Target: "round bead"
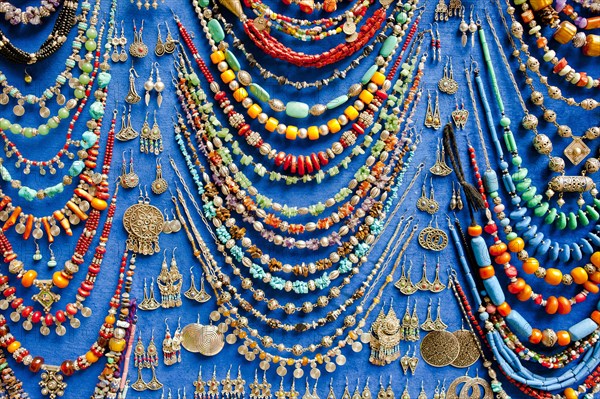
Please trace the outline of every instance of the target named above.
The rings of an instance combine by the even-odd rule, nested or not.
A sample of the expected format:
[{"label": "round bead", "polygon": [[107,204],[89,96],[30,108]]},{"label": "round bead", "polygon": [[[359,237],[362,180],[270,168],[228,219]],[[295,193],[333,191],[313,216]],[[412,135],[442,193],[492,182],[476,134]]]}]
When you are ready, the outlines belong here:
[{"label": "round bead", "polygon": [[539,266],[539,261],[535,258],[529,258],[523,262],[522,268],[523,266],[523,271],[528,274],[532,274],[536,272],[538,269],[540,265]]},{"label": "round bead", "polygon": [[588,275],[584,268],[582,267],[576,267],[570,273],[572,277],[574,282],[577,284],[582,284],[588,281]]},{"label": "round bead", "polygon": [[562,279],[562,273],[559,269],[553,268],[548,268],[546,271],[545,281],[549,284],[552,285],[557,285],[561,283]]},{"label": "round bead", "polygon": [[21,280],[21,284],[25,287],[27,288],[32,286],[37,276],[37,272],[34,270],[28,270],[23,276]]},{"label": "round bead", "polygon": [[515,253],[519,252],[524,249],[525,245],[524,241],[522,238],[518,237],[509,242],[508,247],[511,252]]},{"label": "round bead", "polygon": [[54,285],[58,287],[59,288],[66,288],[69,284],[69,280],[62,275],[64,274],[60,271],[58,271],[53,274],[53,278],[52,278]]},{"label": "round bead", "polygon": [[538,329],[536,329],[534,328],[529,338],[529,342],[533,344],[538,344],[541,342],[543,335],[542,337],[542,332]]},{"label": "round bead", "polygon": [[557,338],[557,342],[560,346],[564,346],[568,345],[571,341],[569,333],[567,331],[561,330],[556,333]]},{"label": "round bead", "polygon": [[547,298],[546,303],[545,309],[546,313],[551,315],[555,314],[558,310],[559,305],[558,300],[555,296],[551,296]]}]

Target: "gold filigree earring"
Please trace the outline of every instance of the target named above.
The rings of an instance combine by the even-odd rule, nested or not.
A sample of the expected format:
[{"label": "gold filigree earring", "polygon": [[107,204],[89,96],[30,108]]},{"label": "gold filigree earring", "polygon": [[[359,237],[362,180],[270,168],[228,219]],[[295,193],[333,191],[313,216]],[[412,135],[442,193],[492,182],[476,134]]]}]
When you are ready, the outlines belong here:
[{"label": "gold filigree earring", "polygon": [[162,57],[165,53],[165,48],[164,44],[162,40],[162,37],[160,29],[160,22],[157,26],[158,33],[157,34],[157,41],[155,47],[154,52],[157,57]]},{"label": "gold filigree earring", "polygon": [[137,92],[135,85],[135,79],[139,77],[132,64],[129,70],[129,90],[125,98],[125,102],[129,104],[136,104],[141,100],[141,96]]}]

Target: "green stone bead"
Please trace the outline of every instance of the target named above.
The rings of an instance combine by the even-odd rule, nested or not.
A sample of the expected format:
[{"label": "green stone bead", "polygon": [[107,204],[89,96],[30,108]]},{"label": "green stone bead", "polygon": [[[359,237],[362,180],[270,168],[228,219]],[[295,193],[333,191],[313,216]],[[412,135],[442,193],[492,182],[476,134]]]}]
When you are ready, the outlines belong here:
[{"label": "green stone bead", "polygon": [[5,130],[3,131],[10,129],[11,123],[10,121],[4,118],[1,118],[0,121],[0,129]]},{"label": "green stone bead", "polygon": [[212,19],[208,22],[207,26],[210,34],[213,40],[217,43],[221,42],[225,37],[225,34],[223,29],[221,25],[218,20],[214,19]]},{"label": "green stone bead", "polygon": [[79,77],[79,82],[83,85],[87,85],[90,81],[91,79],[89,75],[87,74],[81,74]]},{"label": "green stone bead", "polygon": [[569,212],[568,219],[568,228],[571,230],[575,230],[577,227],[577,218],[573,212]]},{"label": "green stone bead", "polygon": [[88,40],[85,42],[85,46],[86,50],[90,51],[94,51],[97,47],[97,45],[95,41],[93,40]]},{"label": "green stone bead", "polygon": [[531,200],[527,201],[527,207],[530,208],[534,208],[538,206],[541,202],[543,199],[544,198],[540,195],[535,195]]},{"label": "green stone bead", "polygon": [[209,0],[201,0],[197,3],[202,7],[207,7],[209,4]]},{"label": "green stone bead", "polygon": [[44,136],[48,134],[50,129],[49,128],[46,124],[41,124],[43,125],[39,125],[37,129],[38,134]]},{"label": "green stone bead", "polygon": [[545,217],[544,222],[544,223],[548,225],[553,223],[557,215],[557,212],[555,208],[552,208],[547,216]]},{"label": "green stone bead", "polygon": [[348,97],[347,95],[342,95],[336,98],[335,98],[327,103],[326,105],[329,110],[333,109],[347,102],[349,98]]},{"label": "green stone bead", "polygon": [[87,62],[84,62],[81,67],[81,70],[86,73],[90,73],[93,71],[93,67],[91,63]]},{"label": "green stone bead", "polygon": [[396,17],[396,21],[401,24],[404,24],[407,20],[408,16],[407,16],[406,12],[399,12]]},{"label": "green stone bead", "polygon": [[56,129],[54,128],[58,127],[60,121],[58,117],[55,116],[55,117],[50,118],[47,123],[47,125],[52,129]]},{"label": "green stone bead", "polygon": [[500,125],[503,127],[507,127],[510,126],[511,122],[509,118],[505,116],[503,117],[502,117],[500,121]]},{"label": "green stone bead", "polygon": [[85,94],[85,91],[82,89],[77,88],[77,89],[74,90],[74,95],[77,99],[81,99],[84,98]]},{"label": "green stone bead", "polygon": [[600,215],[592,206],[586,205],[586,209],[587,215],[592,221],[597,221],[600,217]]},{"label": "green stone bead", "polygon": [[65,119],[69,117],[69,110],[64,107],[63,107],[59,109],[58,113],[58,117],[61,119]]},{"label": "green stone bead", "polygon": [[251,83],[249,87],[250,92],[254,97],[260,101],[264,102],[268,102],[270,99],[270,94],[261,86],[255,83]]},{"label": "green stone bead", "polygon": [[531,185],[532,181],[530,178],[525,178],[525,179],[517,184],[516,185],[517,192],[521,193],[528,189]]},{"label": "green stone bead", "polygon": [[549,207],[549,203],[547,202],[543,202],[533,210],[536,217],[543,217],[546,213],[547,212]]},{"label": "green stone bead", "polygon": [[503,134],[504,141],[507,148],[509,152],[513,152],[517,150],[517,147],[513,134],[510,132]]},{"label": "green stone bead", "polygon": [[374,74],[377,70],[378,69],[377,65],[373,65],[368,69],[362,77],[361,80],[361,84],[365,85],[366,84],[370,81]]},{"label": "green stone bead", "polygon": [[398,42],[398,38],[396,36],[392,35],[387,38],[384,42],[380,50],[380,55],[386,58],[390,55],[396,46]]},{"label": "green stone bead", "polygon": [[10,126],[10,131],[14,134],[20,134],[22,130],[22,126],[16,123],[15,123]]},{"label": "green stone bead", "polygon": [[286,105],[286,115],[290,117],[301,119],[307,117],[309,112],[309,107],[307,103],[294,101],[289,101]]},{"label": "green stone bead", "polygon": [[522,163],[522,158],[520,156],[516,156],[512,158],[511,163],[515,166],[519,167]]},{"label": "green stone bead", "polygon": [[511,241],[517,238],[518,236],[516,232],[512,232],[508,234],[507,233],[506,239],[509,241]]},{"label": "green stone bead", "polygon": [[241,68],[241,66],[237,58],[230,50],[226,50],[225,55],[225,59],[230,68],[235,72],[238,72]]},{"label": "green stone bead", "polygon": [[86,37],[90,39],[94,39],[97,38],[98,34],[95,28],[94,27],[90,27],[86,32]]},{"label": "green stone bead", "polygon": [[28,138],[32,138],[34,135],[34,131],[32,128],[28,127],[24,128],[23,127],[22,133],[24,137]]},{"label": "green stone bead", "polygon": [[594,207],[599,210],[600,210],[600,199],[596,198],[593,199]]},{"label": "green stone bead", "polygon": [[559,230],[564,230],[567,225],[567,218],[564,212],[560,212],[558,215],[558,217],[555,222],[555,227]]},{"label": "green stone bead", "polygon": [[514,182],[518,182],[522,181],[526,177],[528,173],[528,169],[527,168],[523,168],[511,175],[512,179]]},{"label": "green stone bead", "polygon": [[589,220],[585,213],[582,209],[579,209],[577,214],[578,220],[581,225],[585,227],[586,226],[589,224]]},{"label": "green stone bead", "polygon": [[523,194],[522,192],[521,198],[526,202],[531,200],[534,196],[537,190],[536,186],[528,188]]}]

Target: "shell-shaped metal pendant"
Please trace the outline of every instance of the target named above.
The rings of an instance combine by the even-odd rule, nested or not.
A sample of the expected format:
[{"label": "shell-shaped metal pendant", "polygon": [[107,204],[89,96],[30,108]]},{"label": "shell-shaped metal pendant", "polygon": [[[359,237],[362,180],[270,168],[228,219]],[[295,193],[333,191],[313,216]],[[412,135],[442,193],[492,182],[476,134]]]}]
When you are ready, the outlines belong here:
[{"label": "shell-shaped metal pendant", "polygon": [[245,86],[247,86],[251,84],[252,82],[252,78],[250,74],[247,71],[241,70],[238,73],[238,79],[241,84]]},{"label": "shell-shaped metal pendant", "polygon": [[281,112],[285,110],[285,106],[281,100],[276,99],[272,99],[270,100],[269,101],[269,105],[271,108],[273,110],[277,112]]},{"label": "shell-shaped metal pendant", "polygon": [[312,106],[310,110],[310,114],[314,116],[318,116],[323,114],[326,110],[327,108],[325,105],[321,104],[317,104],[313,106]]}]

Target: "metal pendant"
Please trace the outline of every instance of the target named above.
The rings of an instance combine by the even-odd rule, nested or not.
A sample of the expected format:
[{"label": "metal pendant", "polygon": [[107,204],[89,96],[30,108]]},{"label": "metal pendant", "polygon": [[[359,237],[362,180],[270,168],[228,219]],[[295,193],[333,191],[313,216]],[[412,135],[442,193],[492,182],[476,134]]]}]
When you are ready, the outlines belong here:
[{"label": "metal pendant", "polygon": [[41,390],[42,395],[47,396],[51,399],[55,399],[64,395],[67,384],[64,382],[62,374],[60,374],[60,367],[51,365],[43,365],[44,372],[40,375],[42,380],[39,383]]}]

